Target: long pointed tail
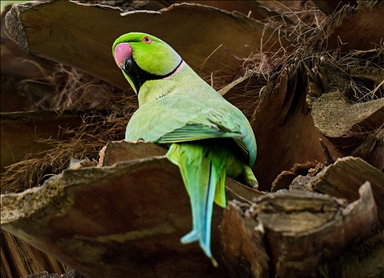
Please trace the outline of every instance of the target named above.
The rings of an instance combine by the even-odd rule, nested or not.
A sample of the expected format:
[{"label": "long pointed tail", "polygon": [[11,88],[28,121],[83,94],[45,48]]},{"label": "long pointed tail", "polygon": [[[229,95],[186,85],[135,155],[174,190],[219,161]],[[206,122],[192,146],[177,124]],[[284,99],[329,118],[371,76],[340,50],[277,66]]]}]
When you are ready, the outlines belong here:
[{"label": "long pointed tail", "polygon": [[[211,225],[213,206],[213,202],[216,189],[217,180],[214,176],[212,163],[209,163],[209,173],[208,178],[205,174],[204,177],[209,179],[205,180],[205,185],[197,185],[190,184],[189,189],[189,193],[191,201],[192,210],[193,218],[193,230],[185,236],[180,239],[183,244],[193,243],[191,242],[199,241],[201,247],[205,253],[212,261],[213,265],[217,266],[217,262],[213,257],[210,248]],[[207,165],[202,166],[205,168]]]},{"label": "long pointed tail", "polygon": [[186,188],[190,197],[193,220],[193,230],[185,236],[181,238],[181,242],[185,244],[199,241],[201,247],[205,253],[211,260],[214,266],[218,265],[212,255],[210,247],[211,229],[211,224],[214,200],[221,205],[225,204],[225,193],[224,189],[225,175],[225,171],[222,164],[217,161],[213,161],[212,157],[206,153],[206,149],[201,145],[190,143],[184,143],[182,144],[172,144],[168,152],[167,156],[172,162],[179,166]]}]

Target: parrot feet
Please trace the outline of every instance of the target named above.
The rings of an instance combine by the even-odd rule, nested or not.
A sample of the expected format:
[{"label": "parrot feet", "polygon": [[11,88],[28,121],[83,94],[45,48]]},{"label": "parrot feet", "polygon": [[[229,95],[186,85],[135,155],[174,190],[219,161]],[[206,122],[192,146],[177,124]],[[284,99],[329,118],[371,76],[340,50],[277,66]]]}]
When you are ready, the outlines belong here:
[{"label": "parrot feet", "polygon": [[257,180],[251,168],[247,165],[245,165],[244,168],[244,176],[247,187],[248,186],[252,188],[257,189],[259,185]]}]

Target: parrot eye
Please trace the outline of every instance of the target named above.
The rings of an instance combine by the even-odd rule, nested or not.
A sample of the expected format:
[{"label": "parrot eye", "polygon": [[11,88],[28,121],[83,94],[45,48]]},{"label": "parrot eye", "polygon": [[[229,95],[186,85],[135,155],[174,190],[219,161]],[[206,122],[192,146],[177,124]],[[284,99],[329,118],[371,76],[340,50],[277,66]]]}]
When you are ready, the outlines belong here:
[{"label": "parrot eye", "polygon": [[151,38],[147,37],[149,36],[144,36],[142,40],[142,42],[146,43],[147,44],[151,44],[152,42]]}]

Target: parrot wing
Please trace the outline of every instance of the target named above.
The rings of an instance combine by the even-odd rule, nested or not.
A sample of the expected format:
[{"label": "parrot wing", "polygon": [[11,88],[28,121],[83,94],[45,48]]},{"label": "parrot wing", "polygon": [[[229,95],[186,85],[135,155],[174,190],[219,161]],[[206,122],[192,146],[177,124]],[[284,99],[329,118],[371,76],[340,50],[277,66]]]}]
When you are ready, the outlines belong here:
[{"label": "parrot wing", "polygon": [[[233,138],[246,158],[249,158],[249,164],[253,165],[256,155],[256,146],[254,142],[254,135],[246,117],[236,107],[220,98],[214,97],[201,100],[192,98],[182,95],[176,95],[172,96],[168,96],[152,101],[148,102],[139,108],[134,114],[128,124],[126,132],[126,139],[133,141],[141,140],[162,144],[192,141],[216,138]],[[147,116],[156,113],[155,117],[151,116],[151,121],[147,120]]]},{"label": "parrot wing", "polygon": [[184,126],[171,132],[164,135],[153,143],[158,143],[162,144],[167,143],[175,143],[193,141],[206,139],[219,138],[240,138],[245,137],[241,133],[237,132],[227,132],[223,130],[216,126],[207,126],[200,124],[188,124]]}]

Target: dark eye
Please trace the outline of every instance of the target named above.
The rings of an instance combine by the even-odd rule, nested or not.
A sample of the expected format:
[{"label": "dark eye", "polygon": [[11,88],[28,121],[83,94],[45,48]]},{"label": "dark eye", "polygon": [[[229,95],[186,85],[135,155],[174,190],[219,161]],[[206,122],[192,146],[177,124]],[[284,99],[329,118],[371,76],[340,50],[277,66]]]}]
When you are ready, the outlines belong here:
[{"label": "dark eye", "polygon": [[149,36],[144,36],[142,40],[142,42],[146,43],[147,44],[151,44],[152,42],[151,38],[147,37]]}]

